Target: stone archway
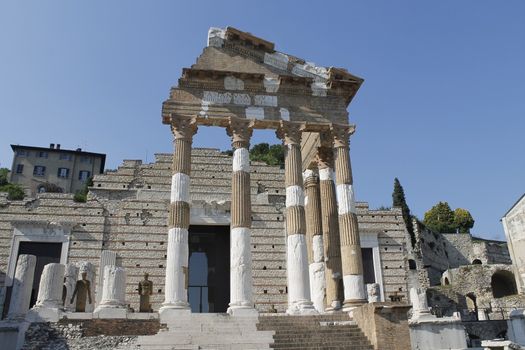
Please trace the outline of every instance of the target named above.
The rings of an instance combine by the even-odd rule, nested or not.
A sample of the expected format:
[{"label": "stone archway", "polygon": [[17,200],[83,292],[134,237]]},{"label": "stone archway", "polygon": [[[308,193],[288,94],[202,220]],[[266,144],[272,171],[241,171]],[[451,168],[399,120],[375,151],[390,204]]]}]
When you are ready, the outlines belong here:
[{"label": "stone archway", "polygon": [[499,298],[511,295],[517,294],[517,290],[516,285],[514,274],[512,272],[505,270],[498,270],[492,275],[491,280],[492,293],[494,298]]},{"label": "stone archway", "polygon": [[482,261],[479,259],[474,259],[472,262],[473,265],[482,265]]}]

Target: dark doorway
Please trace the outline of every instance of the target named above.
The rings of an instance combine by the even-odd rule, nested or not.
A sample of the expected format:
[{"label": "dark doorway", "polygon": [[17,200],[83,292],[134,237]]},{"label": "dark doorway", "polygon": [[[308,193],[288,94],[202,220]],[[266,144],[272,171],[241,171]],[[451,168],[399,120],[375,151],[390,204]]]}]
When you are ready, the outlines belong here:
[{"label": "dark doorway", "polygon": [[29,242],[20,242],[17,259],[18,261],[18,256],[25,254],[36,255],[36,264],[33,283],[30,306],[31,307],[35,304],[38,293],[39,285],[44,266],[50,263],[60,263],[61,252],[62,248],[62,243]]},{"label": "dark doorway", "polygon": [[363,270],[364,282],[365,284],[376,283],[374,266],[373,255],[373,249],[371,248],[361,248],[363,265]]},{"label": "dark doorway", "polygon": [[517,294],[517,290],[514,276],[512,272],[504,270],[499,270],[492,275],[491,279],[491,283],[492,291],[494,298],[500,298],[506,296],[513,295]]},{"label": "dark doorway", "polygon": [[200,226],[195,225],[189,227],[189,274],[188,297],[192,312],[199,313],[217,313],[226,312],[229,303],[230,293],[230,230],[229,226]]}]

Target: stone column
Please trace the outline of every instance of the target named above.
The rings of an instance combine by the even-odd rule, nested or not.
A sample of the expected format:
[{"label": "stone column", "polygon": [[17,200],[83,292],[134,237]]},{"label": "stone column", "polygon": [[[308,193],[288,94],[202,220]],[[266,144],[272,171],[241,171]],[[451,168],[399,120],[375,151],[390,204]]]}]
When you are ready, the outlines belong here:
[{"label": "stone column", "polygon": [[168,240],[165,285],[165,300],[159,312],[163,313],[171,309],[189,309],[188,298],[187,300],[189,251],[188,242],[188,233],[190,217],[190,188],[191,154],[192,139],[197,130],[195,118],[178,116],[172,118],[172,132],[174,136],[174,150],[172,170],[171,193],[168,226]]},{"label": "stone column", "polygon": [[303,174],[305,193],[306,233],[307,240],[308,258],[309,267],[310,289],[312,299],[315,309],[319,312],[324,312],[325,296],[325,288],[326,284],[325,279],[324,252],[322,230],[321,207],[321,202],[319,184],[319,178],[314,170],[307,169]]},{"label": "stone column", "polygon": [[355,131],[355,127],[344,125],[332,125],[331,129],[334,139],[334,154],[336,177],[336,187],[338,203],[339,224],[340,230],[341,252],[344,289],[344,299],[343,309],[347,311],[351,310],[354,306],[362,304],[366,302],[366,293],[364,287],[363,271],[361,250],[353,188],[353,182],[349,152],[349,137]]},{"label": "stone column", "polygon": [[124,268],[111,265],[106,265],[104,269],[104,275],[101,300],[95,312],[100,318],[126,318],[127,309],[125,297],[126,287],[126,274]]},{"label": "stone column", "polygon": [[252,121],[243,119],[231,118],[226,132],[232,138],[233,162],[231,207],[230,280],[230,300],[228,312],[234,314],[236,309],[253,309],[252,274],[251,239],[251,201],[250,178],[249,141],[252,134]]},{"label": "stone column", "polygon": [[44,266],[43,272],[41,276],[37,300],[34,308],[42,308],[57,309],[62,306],[62,297],[65,266],[58,263],[51,263]]},{"label": "stone column", "polygon": [[21,254],[18,258],[13,283],[8,314],[8,318],[11,319],[23,318],[29,309],[32,288],[36,263],[36,256]]},{"label": "stone column", "polygon": [[333,150],[332,146],[333,140],[331,133],[320,133],[321,147],[318,148],[317,161],[319,170],[321,203],[322,221],[325,263],[326,295],[326,307],[325,311],[330,312],[340,310],[342,306],[343,294],[340,237],[336,196],[334,180],[333,165]]},{"label": "stone column", "polygon": [[66,265],[64,280],[65,295],[62,295],[63,305],[66,311],[75,312],[75,303],[70,302],[75,288],[79,270],[76,265],[70,263]]},{"label": "stone column", "polygon": [[97,306],[100,302],[102,297],[102,292],[104,277],[105,266],[112,265],[116,265],[116,260],[117,256],[116,252],[108,250],[103,250],[101,253],[99,262],[98,273],[99,274],[98,279],[97,287],[95,295],[96,295],[96,302]]},{"label": "stone column", "polygon": [[277,131],[277,136],[282,139],[286,147],[285,162],[286,206],[287,261],[288,297],[288,303],[287,314],[301,314],[316,313],[310,298],[308,262],[305,231],[306,233],[306,223],[304,205],[301,152],[300,147],[302,128],[300,124],[282,121]]}]

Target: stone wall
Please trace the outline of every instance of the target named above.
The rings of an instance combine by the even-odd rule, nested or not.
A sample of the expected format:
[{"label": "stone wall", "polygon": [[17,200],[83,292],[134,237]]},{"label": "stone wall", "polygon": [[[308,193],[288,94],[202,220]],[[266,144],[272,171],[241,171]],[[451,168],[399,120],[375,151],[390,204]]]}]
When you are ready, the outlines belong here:
[{"label": "stone wall", "polygon": [[411,348],[407,314],[411,306],[392,303],[370,303],[357,308],[353,310],[353,318],[376,350],[382,350],[386,349],[393,350],[405,350]]},{"label": "stone wall", "polygon": [[[164,286],[168,205],[170,194],[172,154],[157,154],[155,163],[145,164],[136,160],[125,160],[117,170],[96,176],[86,203],[75,203],[69,194],[41,194],[34,198],[21,201],[10,201],[0,198],[0,275],[0,284],[6,272],[15,222],[23,222],[29,224],[59,222],[72,223],[67,262],[89,261],[98,269],[101,250],[110,250],[117,253],[117,263],[126,269],[127,277],[126,298],[131,307],[138,309],[139,299],[137,293],[138,283],[142,278],[144,272],[148,272],[154,284],[154,293],[151,298],[153,309],[157,311],[164,299]],[[281,312],[285,310],[287,297],[286,274],[286,253],[284,223],[284,170],[258,162],[252,162],[251,186],[253,223],[252,228],[252,247],[255,302],[258,309],[264,312],[274,308]],[[207,223],[229,225],[229,204],[231,193],[231,157],[212,149],[194,149],[192,153],[191,197],[192,203],[192,224]],[[406,232],[400,209],[380,211],[370,210],[367,203],[356,203],[360,233],[377,235],[385,297],[396,292],[406,296],[407,285]]]}]

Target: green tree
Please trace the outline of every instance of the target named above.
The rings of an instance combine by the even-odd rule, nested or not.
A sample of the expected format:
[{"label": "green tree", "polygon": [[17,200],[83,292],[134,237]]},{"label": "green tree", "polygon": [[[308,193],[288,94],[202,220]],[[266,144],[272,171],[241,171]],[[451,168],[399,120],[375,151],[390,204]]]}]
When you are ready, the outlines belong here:
[{"label": "green tree", "polygon": [[5,168],[0,168],[0,186],[3,186],[8,184],[8,177],[9,169]]},{"label": "green tree", "polygon": [[10,200],[21,200],[26,196],[22,187],[16,184],[13,184],[9,183],[2,186],[0,186],[0,192],[6,192],[8,193],[7,198]]},{"label": "green tree", "polygon": [[278,144],[270,145],[267,143],[261,143],[253,146],[250,150],[250,161],[260,161],[264,162],[269,165],[277,165],[284,166],[284,146]]},{"label": "green tree", "polygon": [[423,223],[431,230],[435,232],[442,233],[449,233],[456,232],[456,226],[454,222],[454,213],[447,202],[440,202],[425,213]]},{"label": "green tree", "polygon": [[91,177],[90,176],[84,184],[83,188],[75,193],[73,198],[75,202],[84,202],[84,204],[87,200],[87,195],[89,191],[89,187],[93,187],[93,178]]},{"label": "green tree", "polygon": [[454,223],[460,234],[461,233],[470,233],[470,230],[473,226],[475,221],[474,220],[471,215],[469,211],[461,208],[457,208],[454,212]]},{"label": "green tree", "polygon": [[413,248],[416,242],[415,236],[412,219],[408,205],[407,205],[403,187],[401,185],[397,177],[394,180],[394,189],[392,195],[393,207],[400,207],[402,211],[402,215],[408,232],[410,236]]}]

